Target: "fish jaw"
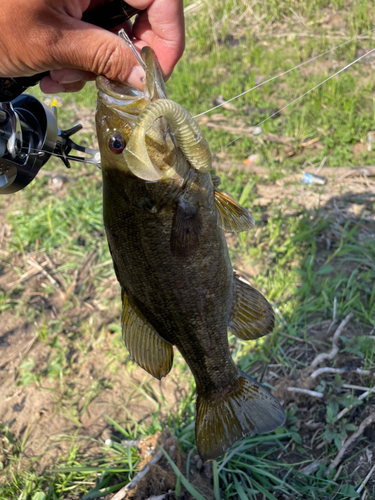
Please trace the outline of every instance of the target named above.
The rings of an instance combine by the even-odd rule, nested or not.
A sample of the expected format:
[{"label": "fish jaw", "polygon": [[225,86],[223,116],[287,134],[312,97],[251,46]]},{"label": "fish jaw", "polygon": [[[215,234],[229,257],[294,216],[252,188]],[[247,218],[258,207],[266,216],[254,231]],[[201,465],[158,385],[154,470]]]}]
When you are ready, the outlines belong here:
[{"label": "fish jaw", "polygon": [[[151,48],[145,46],[142,50],[142,55],[146,68],[146,77],[143,90],[137,89],[129,85],[109,80],[103,76],[97,76],[96,83],[98,94],[96,116],[97,135],[101,154],[101,164],[103,172],[114,171],[130,174],[130,172],[123,154],[114,154],[109,145],[112,134],[118,134],[123,137],[125,146],[127,144],[140,114],[152,101],[167,98],[162,73],[157,59]],[[162,162],[156,151],[162,150],[166,158],[176,146],[169,136],[169,129],[165,120],[161,119],[157,121],[147,135],[150,157],[156,163]]]},{"label": "fish jaw", "polygon": [[117,171],[125,173],[130,173],[122,154],[116,154],[110,148],[110,140],[114,134],[118,134],[123,137],[124,145],[128,142],[139,115],[142,111],[151,101],[145,92],[134,89],[129,86],[110,81],[103,76],[99,76],[96,81],[98,91],[98,95],[96,113],[96,126],[100,152],[101,152],[101,167],[104,172],[111,170]]},{"label": "fish jaw", "polygon": [[[98,97],[96,115],[96,124],[99,147],[101,154],[101,164],[103,175],[115,175],[118,181],[130,176],[151,182],[161,181],[160,187],[164,191],[170,187],[174,190],[182,187],[189,174],[190,167],[185,157],[177,145],[167,120],[163,117],[158,117],[146,130],[142,127],[137,127],[143,113],[152,102],[147,85],[144,93],[126,86],[110,81],[103,77],[97,77]],[[112,151],[111,146],[111,141],[118,136],[124,145],[120,151]],[[159,94],[159,83],[151,81],[155,88],[151,89],[154,96]],[[138,166],[146,165],[146,175],[142,175],[142,171]],[[134,134],[141,131],[141,137],[139,142]],[[142,157],[138,157],[139,144],[141,145]],[[149,71],[147,76],[153,75]],[[150,171],[153,175],[147,175]]]}]

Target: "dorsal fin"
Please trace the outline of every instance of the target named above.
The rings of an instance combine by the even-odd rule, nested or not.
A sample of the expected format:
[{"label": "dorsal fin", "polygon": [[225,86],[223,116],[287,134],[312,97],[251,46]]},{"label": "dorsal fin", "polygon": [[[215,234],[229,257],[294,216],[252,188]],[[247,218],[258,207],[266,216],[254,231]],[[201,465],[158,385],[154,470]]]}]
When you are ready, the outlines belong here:
[{"label": "dorsal fin", "polygon": [[238,203],[229,195],[216,188],[214,190],[214,199],[218,217],[218,226],[227,232],[240,232],[247,231],[253,228],[254,224],[253,218],[249,212]]},{"label": "dorsal fin", "polygon": [[136,307],[131,304],[124,290],[122,288],[122,301],[123,305],[122,320],[122,335],[126,346],[133,360],[141,367],[153,376],[159,380],[168,374],[172,367],[173,361],[173,346],[162,339],[153,327]]},{"label": "dorsal fin", "polygon": [[232,333],[242,340],[253,340],[259,338],[272,332],[274,327],[274,313],[272,307],[262,294],[256,290],[236,274],[234,274],[234,306],[230,322],[228,326]]}]

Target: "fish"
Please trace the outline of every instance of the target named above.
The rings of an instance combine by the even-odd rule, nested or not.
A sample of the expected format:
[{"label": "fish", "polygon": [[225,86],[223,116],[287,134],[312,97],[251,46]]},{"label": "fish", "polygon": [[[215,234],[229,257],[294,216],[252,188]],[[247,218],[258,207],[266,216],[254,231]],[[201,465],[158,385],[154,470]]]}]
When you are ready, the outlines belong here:
[{"label": "fish", "polygon": [[103,184],[103,222],[116,276],[121,287],[122,313],[121,318],[123,339],[132,359],[153,377],[160,379],[168,374],[173,364],[174,346],[179,350],[194,376],[196,387],[196,410],[195,429],[197,449],[203,461],[216,460],[239,440],[249,435],[271,432],[283,424],[285,420],[283,408],[273,395],[260,384],[238,368],[232,359],[228,341],[228,330],[244,341],[257,339],[273,331],[274,315],[272,307],[264,296],[233,271],[224,232],[250,231],[254,224],[252,216],[229,195],[219,189],[220,178],[212,174],[211,152],[200,128],[185,108],[168,99],[160,67],[152,49],[145,46],[140,54],[147,69],[143,91],[99,76],[96,81],[98,91],[96,125],[100,152]]}]

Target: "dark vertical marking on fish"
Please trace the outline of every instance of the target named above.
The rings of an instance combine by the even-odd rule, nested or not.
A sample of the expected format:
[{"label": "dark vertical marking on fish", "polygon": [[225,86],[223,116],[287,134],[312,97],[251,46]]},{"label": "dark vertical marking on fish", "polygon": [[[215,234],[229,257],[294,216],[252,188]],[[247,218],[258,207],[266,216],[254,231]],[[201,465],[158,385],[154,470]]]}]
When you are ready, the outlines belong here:
[{"label": "dark vertical marking on fish", "polygon": [[186,257],[191,255],[199,246],[199,238],[201,231],[202,225],[199,207],[193,207],[186,205],[183,203],[178,203],[176,211],[173,219],[170,244],[171,242],[171,249],[173,254],[180,257]]}]

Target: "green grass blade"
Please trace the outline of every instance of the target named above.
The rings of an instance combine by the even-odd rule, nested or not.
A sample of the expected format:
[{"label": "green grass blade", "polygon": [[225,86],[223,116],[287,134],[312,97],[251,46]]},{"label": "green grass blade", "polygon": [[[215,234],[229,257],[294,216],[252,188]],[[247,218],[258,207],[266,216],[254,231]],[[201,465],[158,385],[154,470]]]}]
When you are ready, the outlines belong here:
[{"label": "green grass blade", "polygon": [[197,500],[207,500],[202,494],[198,492],[192,484],[186,479],[172,460],[164,449],[160,446],[160,449],[166,458],[168,462],[172,468],[176,476],[181,482],[187,491]]},{"label": "green grass blade", "polygon": [[217,462],[215,459],[212,463],[213,475],[213,487],[215,500],[219,500],[221,499],[219,487],[219,476],[218,471]]}]

